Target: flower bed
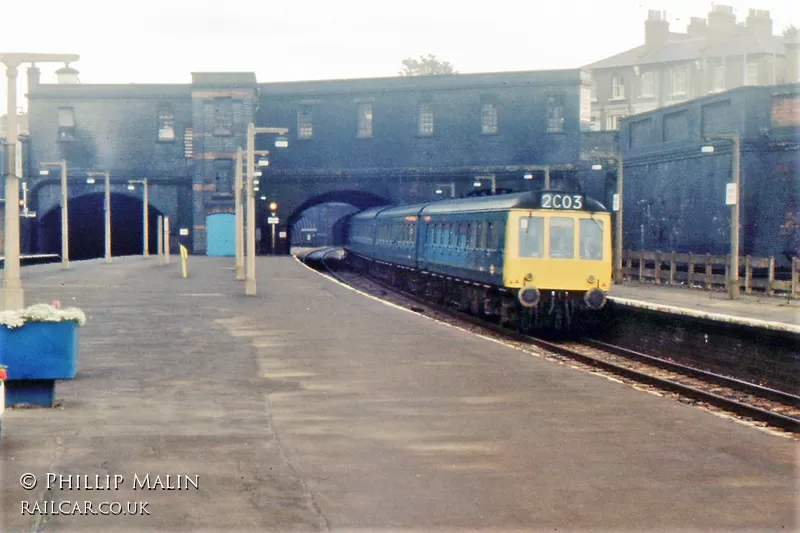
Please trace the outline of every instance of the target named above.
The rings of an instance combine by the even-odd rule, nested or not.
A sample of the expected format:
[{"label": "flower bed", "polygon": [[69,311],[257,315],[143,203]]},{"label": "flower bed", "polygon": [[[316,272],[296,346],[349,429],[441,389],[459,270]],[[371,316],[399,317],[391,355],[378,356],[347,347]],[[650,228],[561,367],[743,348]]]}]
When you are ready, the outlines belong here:
[{"label": "flower bed", "polygon": [[8,366],[5,385],[7,405],[27,403],[52,407],[54,400],[55,379],[73,379],[77,369],[78,343],[78,327],[85,323],[86,317],[82,311],[75,308],[61,309],[57,306],[37,304],[22,310],[0,312],[0,364]]}]

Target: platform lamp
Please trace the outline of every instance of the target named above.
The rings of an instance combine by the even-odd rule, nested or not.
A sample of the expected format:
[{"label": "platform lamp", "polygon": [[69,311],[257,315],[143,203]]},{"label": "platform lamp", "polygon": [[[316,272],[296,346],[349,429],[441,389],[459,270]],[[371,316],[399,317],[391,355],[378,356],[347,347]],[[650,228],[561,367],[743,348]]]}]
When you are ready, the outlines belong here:
[{"label": "platform lamp", "polygon": [[255,259],[255,192],[254,188],[255,172],[255,136],[259,134],[277,134],[274,144],[276,148],[288,148],[288,139],[284,136],[288,134],[288,128],[268,127],[256,127],[253,123],[249,123],[247,133],[247,225],[246,296],[256,296]]},{"label": "platform lamp", "polygon": [[67,170],[67,164],[66,159],[58,162],[40,162],[40,175],[45,176],[49,175],[49,171],[47,167],[60,167],[61,185],[61,246],[62,266],[65,270],[69,268],[69,238],[68,195]]},{"label": "platform lamp", "polygon": [[496,179],[495,175],[487,175],[485,176],[475,176],[473,185],[477,188],[481,186],[481,181],[491,181],[491,190],[492,194],[496,194]]},{"label": "platform lamp", "polygon": [[145,258],[149,257],[149,205],[148,182],[147,177],[142,179],[136,179],[128,180],[128,184],[127,188],[132,191],[135,190],[135,184],[143,184],[143,257]]},{"label": "platform lamp", "polygon": [[7,108],[6,123],[7,139],[6,148],[5,191],[6,195],[5,214],[3,285],[0,291],[0,310],[17,310],[24,307],[24,292],[21,279],[20,262],[19,178],[16,174],[16,149],[18,122],[17,109],[17,87],[18,69],[22,64],[29,63],[35,68],[35,63],[48,63],[52,62],[65,63],[78,61],[81,56],[73,54],[12,53],[0,53],[0,62],[6,66],[7,88]]},{"label": "platform lamp", "polygon": [[[726,280],[729,297],[734,300],[740,293],[738,270],[739,270],[739,248],[740,202],[739,198],[740,180],[740,134],[735,133],[710,135],[704,137],[704,141],[722,140],[732,142],[732,181],[726,185],[726,204],[731,206],[731,222],[730,265],[728,279]],[[713,145],[708,144],[701,147],[701,153],[714,153],[715,149]]]},{"label": "platform lamp", "polygon": [[[550,174],[551,166],[526,165],[524,169],[531,171],[544,171],[544,183],[543,190],[549,190],[550,186]],[[523,180],[534,180],[534,175],[530,172],[526,172],[523,176]]]},{"label": "platform lamp", "polygon": [[87,183],[91,184],[95,183],[94,176],[100,176],[104,177],[104,235],[105,263],[112,263],[111,254],[111,214],[110,191],[110,172],[107,170],[103,172],[87,172]]},{"label": "platform lamp", "polygon": [[437,195],[442,195],[445,189],[449,189],[451,198],[456,198],[456,187],[455,182],[450,182],[452,183],[438,184],[435,185],[436,188],[435,193]]},{"label": "platform lamp", "polygon": [[[244,158],[244,151],[240,146],[237,149],[234,192],[235,210],[235,232],[236,280],[240,281],[245,280],[244,235],[244,220],[242,190],[244,186],[243,174]],[[260,167],[264,167],[268,166],[269,162],[268,158],[269,150],[256,150],[255,153],[259,158],[256,163]],[[253,175],[260,177],[262,171],[256,170]]]},{"label": "platform lamp", "polygon": [[[616,192],[613,197],[612,206],[612,211],[616,212],[615,221],[615,240],[613,276],[613,280],[615,284],[622,284],[623,280],[622,258],[623,248],[623,160],[621,154],[606,154],[598,157],[610,160],[616,163],[617,171],[617,177]],[[603,170],[603,164],[592,164],[592,170]]]}]

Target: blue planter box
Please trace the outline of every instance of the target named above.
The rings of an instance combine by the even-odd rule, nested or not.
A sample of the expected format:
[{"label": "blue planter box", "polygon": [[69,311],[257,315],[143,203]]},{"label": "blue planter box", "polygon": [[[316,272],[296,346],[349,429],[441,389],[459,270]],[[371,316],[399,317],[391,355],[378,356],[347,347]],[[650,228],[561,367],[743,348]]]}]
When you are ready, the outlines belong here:
[{"label": "blue planter box", "polygon": [[55,379],[74,379],[77,368],[78,342],[78,324],[71,321],[63,322],[30,322],[18,328],[11,329],[0,325],[0,364],[7,366],[6,395],[6,405],[11,406],[22,403],[28,403],[45,406],[52,406],[54,401]]}]

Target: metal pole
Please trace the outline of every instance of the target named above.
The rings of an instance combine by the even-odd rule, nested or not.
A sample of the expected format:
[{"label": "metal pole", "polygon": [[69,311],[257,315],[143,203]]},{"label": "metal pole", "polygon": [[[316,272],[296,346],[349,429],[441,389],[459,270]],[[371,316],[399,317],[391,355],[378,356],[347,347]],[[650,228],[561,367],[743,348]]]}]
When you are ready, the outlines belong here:
[{"label": "metal pole", "polygon": [[0,301],[3,310],[17,310],[24,307],[24,292],[22,286],[20,274],[20,231],[19,208],[19,185],[17,176],[15,159],[16,155],[17,129],[18,122],[16,105],[18,69],[16,65],[7,66],[7,131],[5,192],[4,257],[2,297]]},{"label": "metal pole", "polygon": [[732,175],[736,196],[734,204],[731,207],[731,256],[730,275],[728,291],[731,299],[737,298],[740,292],[738,271],[739,269],[739,237],[740,197],[739,184],[740,186],[740,138],[738,134],[732,136],[733,146]]},{"label": "metal pole", "polygon": [[157,218],[157,247],[158,263],[163,265],[163,216],[159,215]]},{"label": "metal pole", "polygon": [[110,173],[107,169],[105,172],[105,211],[104,215],[105,221],[105,263],[112,263],[111,240],[111,210],[110,187]]},{"label": "metal pole", "polygon": [[549,167],[545,167],[545,177],[544,190],[549,190],[550,186],[550,169]]},{"label": "metal pole", "polygon": [[238,147],[236,157],[235,186],[235,250],[236,280],[245,280],[244,247],[244,235],[242,195],[243,179],[242,173],[243,157],[243,151],[241,147]]},{"label": "metal pole", "polygon": [[616,214],[616,235],[614,259],[614,270],[613,275],[614,283],[618,284],[622,284],[623,280],[622,262],[623,240],[623,159],[621,153],[616,157],[617,165],[617,192],[619,208]]},{"label": "metal pole", "polygon": [[255,259],[255,206],[253,185],[254,173],[255,128],[253,123],[248,124],[247,141],[247,235],[246,268],[246,295],[251,296],[256,296]]},{"label": "metal pole", "polygon": [[168,216],[164,218],[164,260],[165,264],[170,264],[170,220]]},{"label": "metal pole", "polygon": [[493,174],[491,177],[492,189],[492,194],[496,194],[496,178]]},{"label": "metal pole", "polygon": [[143,183],[143,257],[149,257],[149,211],[148,206],[149,202],[148,193],[148,185],[147,178],[144,178]]},{"label": "metal pole", "polygon": [[61,162],[61,211],[62,247],[62,266],[65,270],[69,268],[69,240],[68,193],[67,170],[67,165],[66,160]]},{"label": "metal pole", "polygon": [[272,223],[274,224],[271,224],[271,235],[272,251],[272,255],[275,255],[276,239],[276,224]]}]

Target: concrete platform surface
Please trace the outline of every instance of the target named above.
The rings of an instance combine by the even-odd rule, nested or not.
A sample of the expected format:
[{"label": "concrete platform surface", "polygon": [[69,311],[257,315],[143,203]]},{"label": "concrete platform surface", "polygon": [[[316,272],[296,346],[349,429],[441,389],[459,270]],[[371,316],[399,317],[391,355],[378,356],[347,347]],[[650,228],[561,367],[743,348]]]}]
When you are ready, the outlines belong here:
[{"label": "concrete platform surface", "polygon": [[679,287],[663,286],[647,284],[626,283],[622,285],[613,285],[608,296],[621,304],[712,319],[713,320],[800,333],[800,300],[753,294],[743,294],[735,300],[729,299],[727,292],[709,291]]},{"label": "concrete platform surface", "polygon": [[[132,258],[74,263],[66,273],[56,264],[23,269],[27,303],[57,300],[84,308],[90,320],[80,331],[79,376],[56,387],[63,406],[53,409],[12,409],[5,412],[0,446],[0,531],[450,531],[792,531],[798,528],[796,469],[798,442],[564,365],[555,363],[367,298],[317,275],[288,257],[258,258],[259,296],[245,298],[243,282],[235,282],[232,258],[189,257],[190,279],[180,279],[180,265],[158,266],[155,259]],[[148,502],[147,516],[22,515],[22,503],[89,502]],[[95,475],[123,477],[119,490],[68,490],[67,481],[97,483]],[[176,482],[175,475],[197,476],[199,489],[159,490]],[[25,472],[38,477],[37,487],[29,492],[19,485]]]}]

